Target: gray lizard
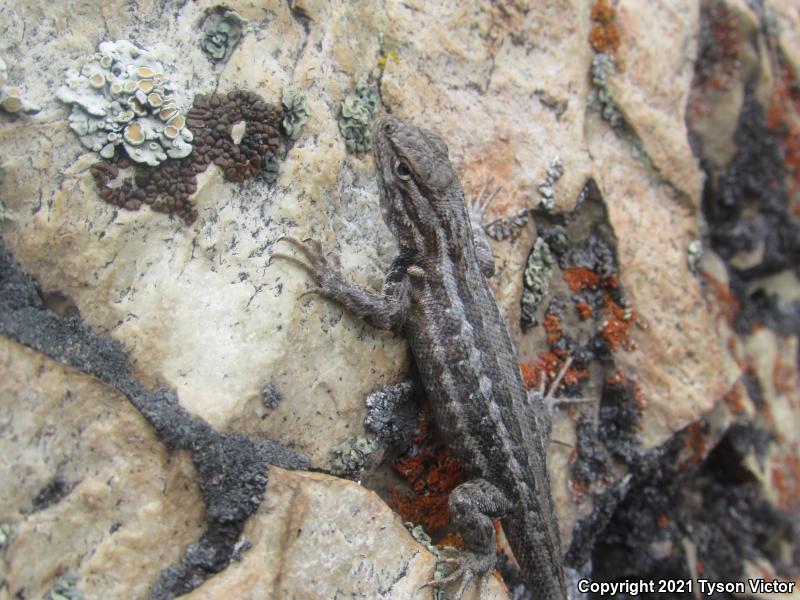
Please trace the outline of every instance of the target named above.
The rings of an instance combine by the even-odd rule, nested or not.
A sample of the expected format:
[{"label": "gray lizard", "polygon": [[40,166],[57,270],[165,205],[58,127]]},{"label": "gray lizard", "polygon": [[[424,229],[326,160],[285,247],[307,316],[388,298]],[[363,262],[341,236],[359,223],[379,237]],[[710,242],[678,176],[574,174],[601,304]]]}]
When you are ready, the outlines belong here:
[{"label": "gray lizard", "polygon": [[378,174],[382,215],[399,244],[399,253],[389,269],[381,293],[374,293],[349,282],[325,260],[319,242],[282,237],[300,251],[303,258],[277,253],[272,256],[287,259],[309,271],[317,286],[305,293],[317,293],[337,303],[376,328],[399,332],[407,338],[438,427],[451,451],[474,478],[454,488],[449,500],[450,513],[468,548],[445,561],[456,566],[449,576],[424,584],[439,587],[461,579],[456,598],[460,598],[470,581],[479,578],[482,592],[496,561],[496,536],[492,521],[498,517],[530,589],[537,598],[562,600],[566,596],[558,527],[549,485],[546,456],[550,422],[535,413],[548,410],[542,393],[532,401],[523,384],[515,349],[486,279],[494,267],[488,246],[476,242],[462,188],[450,162],[447,145],[436,133],[409,125],[391,114],[376,120],[373,127],[373,151]]}]

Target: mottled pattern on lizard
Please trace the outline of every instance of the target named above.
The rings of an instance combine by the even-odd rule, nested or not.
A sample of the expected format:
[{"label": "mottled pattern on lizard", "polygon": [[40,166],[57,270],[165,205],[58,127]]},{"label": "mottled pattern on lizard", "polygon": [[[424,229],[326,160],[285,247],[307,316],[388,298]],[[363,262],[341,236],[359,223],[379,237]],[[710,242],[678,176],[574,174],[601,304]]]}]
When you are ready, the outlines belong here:
[{"label": "mottled pattern on lizard", "polygon": [[456,596],[460,597],[470,581],[479,578],[482,590],[495,563],[496,541],[492,520],[501,517],[505,533],[534,597],[550,600],[566,598],[557,520],[552,501],[546,464],[547,419],[537,418],[535,412],[547,410],[541,401],[534,407],[524,387],[514,346],[485,277],[492,269],[491,259],[476,241],[460,184],[452,167],[446,143],[435,133],[409,125],[392,115],[377,118],[373,130],[373,149],[378,175],[383,218],[399,244],[399,253],[391,266],[379,295],[350,283],[326,261],[319,242],[283,237],[300,251],[303,258],[274,253],[308,270],[318,286],[308,291],[330,299],[377,328],[393,330],[406,336],[439,429],[454,455],[474,478],[453,490],[449,503],[452,517],[468,549],[447,561],[457,566],[449,577],[426,584],[439,587],[461,579]]}]

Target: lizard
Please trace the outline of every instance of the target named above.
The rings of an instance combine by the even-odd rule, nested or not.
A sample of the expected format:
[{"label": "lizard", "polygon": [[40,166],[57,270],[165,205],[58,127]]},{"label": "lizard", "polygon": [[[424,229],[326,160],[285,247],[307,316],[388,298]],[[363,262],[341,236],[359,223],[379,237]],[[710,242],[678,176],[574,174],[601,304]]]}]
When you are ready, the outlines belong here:
[{"label": "lizard", "polygon": [[390,114],[378,117],[373,124],[373,155],[378,176],[381,214],[400,250],[389,268],[380,294],[351,283],[326,259],[319,241],[282,236],[299,254],[273,253],[272,257],[288,260],[306,270],[317,284],[302,294],[318,294],[336,303],[374,327],[399,333],[407,339],[425,392],[430,401],[437,426],[452,453],[473,478],[454,488],[448,500],[451,517],[463,538],[467,549],[442,561],[456,566],[448,576],[427,582],[424,586],[442,587],[461,580],[455,597],[460,599],[470,582],[477,579],[482,595],[496,562],[496,534],[492,519],[499,519],[527,584],[537,599],[560,600],[566,598],[558,524],[549,484],[546,456],[550,419],[542,419],[544,392],[529,397],[521,376],[516,351],[486,278],[493,272],[493,260],[488,244],[480,243],[445,141],[433,131],[415,127]]}]

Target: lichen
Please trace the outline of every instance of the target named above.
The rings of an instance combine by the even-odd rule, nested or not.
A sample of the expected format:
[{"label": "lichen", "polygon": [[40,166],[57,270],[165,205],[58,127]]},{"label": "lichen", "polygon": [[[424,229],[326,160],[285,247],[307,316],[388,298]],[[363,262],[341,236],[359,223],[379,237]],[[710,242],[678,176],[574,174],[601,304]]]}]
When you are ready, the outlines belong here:
[{"label": "lichen", "polygon": [[687,261],[690,271],[696,276],[698,272],[698,265],[703,255],[703,245],[701,240],[693,240],[688,244],[687,251]]},{"label": "lichen", "polygon": [[412,446],[404,457],[394,463],[394,468],[406,481],[410,489],[406,493],[394,487],[389,489],[388,504],[400,514],[405,521],[422,524],[426,530],[434,532],[443,529],[449,520],[448,498],[450,493],[462,479],[463,471],[460,465],[435,433],[432,413],[428,405],[419,427],[419,433],[412,438]]},{"label": "lichen", "polygon": [[381,72],[385,71],[386,66],[390,61],[396,63],[394,64],[399,64],[400,60],[399,54],[394,50],[384,51],[380,56],[377,61],[378,66]]},{"label": "lichen", "polygon": [[296,89],[288,88],[283,91],[282,102],[284,111],[283,126],[285,132],[288,137],[293,140],[298,138],[301,130],[307,121],[309,116],[308,106],[304,95]]},{"label": "lichen", "polygon": [[0,106],[8,113],[21,113],[34,114],[41,110],[39,106],[34,104],[23,97],[21,90],[17,87],[7,85],[8,80],[7,75],[7,64],[0,58]]},{"label": "lichen", "polygon": [[6,548],[13,537],[15,532],[15,525],[8,523],[2,523],[0,526],[0,551]]},{"label": "lichen", "polygon": [[520,230],[528,223],[530,217],[529,210],[526,208],[519,211],[517,214],[510,217],[502,217],[495,220],[485,226],[484,230],[488,236],[497,241],[502,241],[509,238],[516,238],[519,234]]},{"label": "lichen", "polygon": [[362,78],[357,84],[355,89],[342,101],[341,113],[338,123],[340,132],[345,139],[346,147],[349,152],[358,153],[368,152],[372,148],[371,129],[372,122],[378,103],[377,89]]},{"label": "lichen", "polygon": [[17,219],[15,214],[7,210],[1,199],[0,201],[0,223],[7,221],[16,221]]},{"label": "lichen", "polygon": [[203,26],[203,35],[200,41],[201,48],[205,51],[214,62],[227,60],[242,37],[247,21],[232,9],[218,8],[207,16]]},{"label": "lichen", "polygon": [[620,42],[620,37],[616,22],[616,11],[614,7],[609,4],[608,0],[597,0],[591,10],[591,20],[594,22],[589,35],[589,41],[596,52],[610,54],[614,53],[619,48]]},{"label": "lichen", "polygon": [[262,388],[261,393],[262,404],[267,410],[275,410],[281,402],[283,397],[279,389],[272,383],[268,383]]},{"label": "lichen", "polygon": [[[94,165],[91,171],[103,199],[112,204],[131,210],[138,210],[144,202],[156,211],[179,214],[188,224],[195,220],[197,213],[190,198],[197,190],[196,175],[202,172],[213,162],[221,169],[225,180],[238,183],[262,174],[268,182],[274,181],[278,172],[278,161],[283,152],[283,140],[279,129],[283,114],[280,108],[265,101],[256,94],[244,91],[234,91],[227,94],[197,95],[185,121],[195,131],[194,150],[191,155],[180,160],[167,161],[157,166],[134,165],[118,157],[115,162],[101,162]],[[125,171],[133,166],[133,176],[126,175]],[[237,143],[234,139],[234,129],[240,132]]]},{"label": "lichen", "polygon": [[356,436],[348,438],[343,442],[330,450],[333,457],[330,465],[330,469],[333,474],[339,476],[355,476],[367,466],[368,457],[378,449],[380,445],[377,436]]},{"label": "lichen", "polygon": [[97,53],[89,57],[79,71],[68,69],[66,73],[66,84],[57,90],[57,98],[73,106],[68,123],[84,145],[107,159],[114,157],[117,146],[122,146],[131,160],[154,167],[169,158],[178,159],[188,156],[192,149],[193,134],[186,126],[186,118],[180,111],[173,87],[165,75],[163,65],[148,52],[125,40],[100,42]]},{"label": "lichen", "polygon": [[565,171],[560,157],[555,157],[550,163],[546,172],[546,178],[538,187],[538,192],[542,199],[541,206],[546,210],[553,210],[555,203],[554,197],[555,195],[554,187],[557,182],[563,175]]},{"label": "lichen", "polygon": [[538,237],[535,242],[524,272],[524,288],[521,302],[522,308],[522,324],[524,328],[535,327],[538,323],[536,312],[549,291],[549,282],[555,262],[554,258],[548,245],[542,237]]},{"label": "lichen", "polygon": [[610,55],[603,53],[598,53],[593,57],[590,71],[591,81],[593,88],[589,94],[588,105],[598,111],[603,119],[613,128],[620,128],[623,123],[623,117],[607,86],[608,77],[616,73],[616,63]]},{"label": "lichen", "polygon": [[83,595],[77,590],[77,574],[74,570],[70,568],[60,577],[55,582],[51,590],[44,595],[43,600],[83,600]]}]

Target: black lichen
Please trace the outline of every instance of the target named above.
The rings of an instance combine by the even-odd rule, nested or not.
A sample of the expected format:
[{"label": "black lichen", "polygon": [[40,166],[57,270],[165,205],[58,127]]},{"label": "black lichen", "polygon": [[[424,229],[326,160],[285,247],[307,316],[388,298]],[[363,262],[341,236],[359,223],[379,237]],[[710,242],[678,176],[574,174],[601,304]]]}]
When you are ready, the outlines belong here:
[{"label": "black lichen", "polygon": [[[709,245],[727,264],[731,288],[740,306],[734,325],[739,333],[749,332],[757,325],[765,325],[785,334],[800,334],[800,301],[784,301],[757,284],[761,278],[783,272],[800,270],[800,222],[789,216],[789,197],[787,189],[787,171],[780,139],[767,125],[763,109],[757,101],[752,86],[747,86],[734,140],[737,150],[734,157],[720,174],[709,170],[703,197],[703,211],[709,226]],[[754,264],[736,267],[736,254],[759,251],[762,257]]]},{"label": "black lichen", "polygon": [[77,317],[64,317],[45,309],[35,281],[21,269],[0,239],[0,333],[61,363],[93,376],[121,392],[152,426],[169,450],[185,449],[190,452],[206,507],[207,528],[201,539],[190,547],[178,563],[164,570],[149,597],[157,599],[171,598],[191,591],[211,575],[225,568],[230,561],[246,520],[259,506],[267,481],[269,464],[290,468],[306,468],[307,459],[269,440],[253,440],[239,433],[220,433],[199,417],[193,416],[181,406],[174,391],[163,387],[152,389],[146,387],[134,376],[126,350],[118,341],[95,334]]},{"label": "black lichen", "polygon": [[33,507],[35,511],[43,510],[57,503],[69,494],[74,486],[67,481],[59,474],[54,477],[37,492],[33,499]]},{"label": "black lichen", "polygon": [[[680,458],[692,426],[672,439],[664,446],[641,456],[631,471],[632,477],[627,483],[618,485],[597,501],[595,513],[579,524],[566,559],[572,566],[585,564],[589,559],[587,547],[591,548],[592,580],[610,582],[628,579],[688,579],[692,577],[684,540],[689,539],[697,549],[695,568],[699,569],[703,577],[712,581],[738,581],[744,576],[744,562],[766,560],[775,567],[779,576],[790,577],[797,569],[798,556],[787,556],[783,549],[796,546],[800,532],[792,516],[781,512],[760,496],[760,484],[746,466],[745,459],[750,452],[756,452],[764,442],[763,436],[749,426],[737,426],[730,428],[702,462],[688,466]],[[640,595],[642,599],[680,598],[685,595],[657,591]],[[720,594],[720,598],[733,599],[732,595]]]}]

